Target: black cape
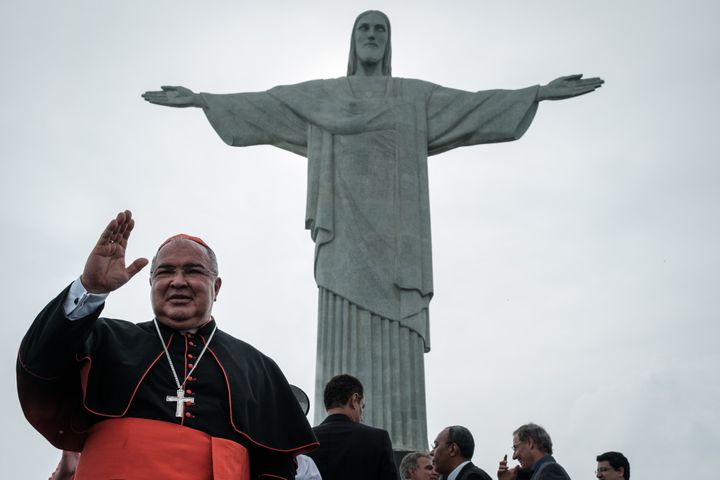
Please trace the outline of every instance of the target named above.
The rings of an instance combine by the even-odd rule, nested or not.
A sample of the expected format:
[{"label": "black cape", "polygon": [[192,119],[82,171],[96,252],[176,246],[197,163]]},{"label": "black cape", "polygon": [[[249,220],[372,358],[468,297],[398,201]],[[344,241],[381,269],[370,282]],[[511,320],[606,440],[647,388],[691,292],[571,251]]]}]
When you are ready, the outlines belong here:
[{"label": "black cape", "polygon": [[[164,379],[172,387],[157,394],[160,406],[169,407],[163,402],[165,394],[174,394],[175,388],[164,352],[152,321],[136,324],[122,320],[99,318],[101,309],[82,319],[71,321],[64,316],[63,303],[69,289],[65,290],[47,305],[34,321],[21,344],[17,364],[17,381],[19,398],[26,418],[53,445],[63,450],[81,451],[89,426],[103,419],[130,416],[161,419],[154,413],[138,412],[132,403],[137,393],[153,387],[148,379]],[[218,406],[222,406],[223,413],[213,418],[212,425],[194,427],[211,434],[234,439],[250,450],[252,464],[254,451],[290,457],[313,449],[318,445],[308,423],[283,374],[274,362],[250,345],[218,330],[197,369],[213,370],[219,385]],[[181,334],[161,325],[163,338],[170,341],[172,354],[173,336],[181,339]],[[203,343],[214,326],[214,320],[197,331],[197,338]]]}]

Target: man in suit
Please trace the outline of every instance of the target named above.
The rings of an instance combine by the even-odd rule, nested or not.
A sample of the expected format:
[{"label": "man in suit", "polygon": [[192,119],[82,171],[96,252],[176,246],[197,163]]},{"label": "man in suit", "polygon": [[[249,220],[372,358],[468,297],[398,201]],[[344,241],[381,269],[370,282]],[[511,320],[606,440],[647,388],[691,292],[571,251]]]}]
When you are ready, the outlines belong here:
[{"label": "man in suit", "polygon": [[431,452],[436,471],[442,475],[443,480],[492,480],[489,475],[471,462],[474,451],[474,440],[469,430],[465,427],[456,425],[445,428],[437,435]]},{"label": "man in suit", "polygon": [[344,374],[333,377],[326,386],[324,392],[324,403],[328,416],[319,426],[312,428],[321,446],[308,454],[315,462],[324,480],[398,480],[398,473],[394,462],[391,441],[387,431],[361,424],[364,405],[362,384],[357,378]]},{"label": "man in suit", "polygon": [[513,432],[512,458],[521,464],[511,469],[507,467],[507,454],[500,462],[497,474],[499,480],[570,480],[569,476],[562,466],[557,463],[552,455],[553,451],[551,438],[544,428],[533,423],[523,425]]},{"label": "man in suit", "polygon": [[630,476],[630,467],[628,459],[620,452],[611,451],[601,454],[596,457],[597,464],[596,477],[600,480],[629,480]]}]

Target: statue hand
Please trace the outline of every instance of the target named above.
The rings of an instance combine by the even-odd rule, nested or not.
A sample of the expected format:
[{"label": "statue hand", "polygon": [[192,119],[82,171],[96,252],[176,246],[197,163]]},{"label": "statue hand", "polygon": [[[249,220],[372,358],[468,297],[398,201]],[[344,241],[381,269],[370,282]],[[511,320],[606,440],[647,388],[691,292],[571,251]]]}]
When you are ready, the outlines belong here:
[{"label": "statue hand", "polygon": [[180,108],[193,106],[202,107],[201,97],[189,89],[181,86],[162,86],[160,91],[148,91],[141,95],[148,102],[160,105]]},{"label": "statue hand", "polygon": [[548,84],[540,87],[538,98],[539,101],[546,100],[560,100],[570,98],[592,92],[601,86],[605,81],[597,77],[587,79],[583,79],[581,74],[576,74],[558,78],[552,81]]},{"label": "statue hand", "polygon": [[81,277],[81,281],[86,290],[91,293],[108,293],[119,288],[129,281],[134,275],[147,265],[148,260],[144,258],[138,258],[125,268],[125,252],[130,234],[135,225],[131,212],[127,210],[118,214],[115,219],[111,220],[104,230],[88,258]]}]

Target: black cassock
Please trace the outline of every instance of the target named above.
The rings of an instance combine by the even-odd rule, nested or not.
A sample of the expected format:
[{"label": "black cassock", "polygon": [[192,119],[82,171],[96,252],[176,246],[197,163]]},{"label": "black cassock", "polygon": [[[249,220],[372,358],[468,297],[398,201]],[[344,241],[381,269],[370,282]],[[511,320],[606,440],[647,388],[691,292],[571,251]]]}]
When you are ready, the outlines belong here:
[{"label": "black cassock", "polygon": [[[176,396],[177,388],[153,322],[136,323],[99,317],[102,308],[82,319],[71,321],[66,318],[62,303],[69,289],[65,290],[47,305],[34,321],[21,344],[17,365],[18,393],[24,413],[32,425],[56,447],[64,450],[81,451],[89,428],[94,424],[109,418],[132,417],[170,422],[203,431],[213,436],[233,440],[248,449],[252,474],[267,473],[293,479],[294,471],[293,457],[316,447],[317,442],[303,413],[279,367],[269,358],[250,345],[218,330],[186,385],[187,395],[194,398],[194,403],[186,404],[182,417],[176,417],[177,402],[165,400],[167,396]],[[215,325],[212,320],[193,334],[183,334],[160,324],[160,329],[181,382],[193,367]]]}]

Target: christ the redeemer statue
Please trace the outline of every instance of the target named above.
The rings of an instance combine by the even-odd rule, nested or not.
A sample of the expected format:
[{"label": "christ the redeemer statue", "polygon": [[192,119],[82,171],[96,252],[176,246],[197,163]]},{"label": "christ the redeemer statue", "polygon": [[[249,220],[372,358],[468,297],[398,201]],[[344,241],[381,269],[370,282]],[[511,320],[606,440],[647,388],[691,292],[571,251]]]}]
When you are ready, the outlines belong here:
[{"label": "christ the redeemer statue", "polygon": [[183,87],[162,87],[162,91],[146,92],[142,97],[151,103],[175,107],[201,107],[221,139],[231,146],[273,145],[308,158],[306,227],[315,243],[315,277],[319,290],[315,412],[316,423],[323,419],[322,387],[334,374],[349,373],[359,377],[366,388],[366,423],[389,430],[395,450],[427,450],[427,439],[423,353],[430,350],[428,306],[433,293],[427,157],[462,146],[517,140],[531,124],[540,101],[565,99],[594,91],[604,82],[599,78],[583,79],[581,74],[561,77],[543,86],[534,86],[518,90],[460,91],[424,81],[391,77],[390,21],[381,11],[360,13],[353,26],[347,76],[334,79],[314,80],[255,93],[219,94],[197,93]]}]

